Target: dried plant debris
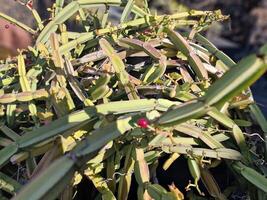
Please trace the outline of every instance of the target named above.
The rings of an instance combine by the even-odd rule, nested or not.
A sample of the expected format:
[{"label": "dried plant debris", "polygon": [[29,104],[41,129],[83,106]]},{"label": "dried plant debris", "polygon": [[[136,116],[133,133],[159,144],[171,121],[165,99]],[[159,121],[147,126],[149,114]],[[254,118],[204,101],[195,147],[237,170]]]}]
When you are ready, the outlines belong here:
[{"label": "dried plant debris", "polygon": [[[265,199],[267,190],[266,167],[263,157],[266,157],[266,143],[262,140],[259,146],[251,145],[251,125],[258,126],[259,137],[265,139],[267,130],[266,121],[253,99],[249,86],[266,72],[267,49],[264,45],[258,54],[253,54],[236,63],[200,34],[213,23],[228,19],[218,11],[201,11],[193,10],[167,15],[152,15],[146,1],[96,0],[76,0],[64,6],[64,1],[57,0],[53,8],[50,21],[44,24],[37,12],[33,12],[38,25],[36,30],[4,14],[0,14],[4,18],[26,30],[37,38],[34,46],[23,51],[15,58],[2,60],[0,70],[0,106],[1,110],[0,161],[1,171],[0,176],[1,198],[26,199],[75,199],[76,190],[84,176],[93,182],[90,190],[98,191],[91,194],[93,199],[130,199],[131,186],[135,178],[137,188],[134,193],[138,199],[183,199],[187,197],[194,199],[201,198],[227,199],[232,192],[241,187],[248,192],[252,199]],[[184,159],[191,175],[188,179],[186,188],[179,188],[174,183],[165,188],[157,180],[156,167],[162,167],[167,171],[177,159]],[[222,162],[227,164],[228,170],[235,174],[236,184],[223,190],[212,174],[212,168],[217,168]],[[70,32],[64,22],[73,16],[80,20],[84,30],[80,32]],[[118,7],[122,10],[120,19],[115,25],[109,22],[109,12],[112,7]],[[162,166],[158,166],[158,160],[162,157],[168,158]],[[98,15],[98,7],[104,8],[104,14]],[[205,185],[205,190],[199,186],[200,181]],[[95,12],[87,11],[93,8]]]}]

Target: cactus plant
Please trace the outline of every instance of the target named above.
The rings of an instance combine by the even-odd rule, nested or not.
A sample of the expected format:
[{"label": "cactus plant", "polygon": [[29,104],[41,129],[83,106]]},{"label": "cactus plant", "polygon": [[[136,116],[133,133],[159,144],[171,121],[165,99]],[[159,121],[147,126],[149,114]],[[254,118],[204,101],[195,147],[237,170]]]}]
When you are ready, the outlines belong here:
[{"label": "cactus plant", "polygon": [[[34,46],[20,52],[16,58],[2,62],[0,72],[1,81],[0,100],[1,111],[0,164],[2,171],[0,175],[1,190],[6,191],[0,195],[18,200],[31,199],[54,199],[58,197],[71,200],[82,176],[88,177],[99,192],[92,198],[113,199],[128,199],[132,181],[135,177],[138,187],[136,194],[139,199],[184,199],[184,194],[174,185],[170,186],[168,191],[152,179],[151,173],[161,156],[170,156],[163,167],[166,171],[172,163],[181,156],[185,157],[194,182],[188,184],[187,189],[196,188],[196,195],[209,195],[218,199],[226,199],[227,195],[222,192],[209,170],[223,160],[250,192],[257,191],[257,198],[264,198],[264,192],[267,192],[267,180],[263,174],[265,167],[254,166],[258,156],[247,142],[245,131],[237,122],[252,120],[245,112],[250,112],[261,129],[266,133],[265,120],[253,99],[249,86],[267,71],[267,53],[265,45],[258,53],[251,55],[236,63],[218,49],[201,34],[212,22],[226,20],[229,16],[224,16],[218,11],[191,11],[159,16],[151,13],[145,0],[142,7],[134,1],[114,0],[75,0],[65,6],[64,1],[57,0],[50,21],[45,25],[38,16],[38,12],[33,12],[39,28],[34,30],[0,12],[0,16],[26,30],[37,38]],[[73,15],[78,15],[82,22],[83,32],[70,32],[64,23]],[[122,8],[121,20],[115,25],[106,22],[112,6]],[[20,173],[16,181],[12,175],[14,164],[22,166],[26,173]],[[105,10],[104,15],[93,14],[89,9],[103,6]],[[205,194],[199,189],[198,183],[201,179],[209,192]],[[22,186],[22,180],[28,183]],[[255,199],[255,194],[250,195]]]}]

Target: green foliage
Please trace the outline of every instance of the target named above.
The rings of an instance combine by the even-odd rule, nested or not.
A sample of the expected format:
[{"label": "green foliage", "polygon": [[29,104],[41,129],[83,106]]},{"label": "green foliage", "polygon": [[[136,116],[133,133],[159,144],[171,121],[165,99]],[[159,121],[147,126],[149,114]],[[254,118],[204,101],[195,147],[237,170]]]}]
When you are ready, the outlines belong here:
[{"label": "green foliage", "polygon": [[[203,195],[198,185],[199,181],[203,182],[210,196],[219,199],[226,199],[229,194],[221,192],[220,187],[209,170],[224,161],[236,175],[236,179],[255,197],[255,190],[260,195],[267,190],[265,174],[267,167],[254,165],[259,155],[246,140],[244,130],[237,125],[248,127],[256,123],[266,135],[266,121],[255,103],[248,87],[267,71],[265,48],[262,49],[260,56],[254,54],[243,59],[237,64],[199,33],[215,21],[221,21],[229,18],[218,11],[195,11],[181,12],[171,15],[151,15],[146,2],[111,0],[76,0],[64,6],[64,1],[57,0],[52,11],[52,18],[46,25],[40,20],[37,13],[33,12],[38,25],[38,30],[34,30],[0,12],[0,16],[28,31],[37,38],[35,45],[20,53],[17,58],[2,61],[0,71],[1,84],[0,105],[1,112],[0,165],[3,170],[0,175],[1,190],[11,194],[15,200],[34,199],[54,199],[58,197],[71,200],[83,175],[89,178],[98,192],[94,199],[127,199],[130,191],[133,176],[138,184],[137,195],[138,199],[183,199],[187,192],[182,192],[174,185],[169,186],[169,191],[161,185],[155,183],[152,177],[158,164],[158,159],[163,156],[170,156],[162,167],[165,171],[181,156],[185,157],[194,183],[189,183],[185,189],[196,188],[193,195],[198,196]],[[109,8],[113,6],[122,7],[122,14],[118,24],[113,25],[107,21]],[[78,32],[70,32],[64,23],[75,14],[84,31]],[[15,170],[7,170],[13,164],[18,164],[27,170],[23,173],[18,174],[18,181],[11,178]],[[91,8],[105,7],[105,15],[100,15]],[[137,122],[144,119],[148,126],[143,126]],[[19,182],[26,180],[30,182],[22,186]],[[265,146],[259,154],[266,154]],[[246,112],[251,112],[255,122]],[[185,32],[177,31],[182,27]]]}]

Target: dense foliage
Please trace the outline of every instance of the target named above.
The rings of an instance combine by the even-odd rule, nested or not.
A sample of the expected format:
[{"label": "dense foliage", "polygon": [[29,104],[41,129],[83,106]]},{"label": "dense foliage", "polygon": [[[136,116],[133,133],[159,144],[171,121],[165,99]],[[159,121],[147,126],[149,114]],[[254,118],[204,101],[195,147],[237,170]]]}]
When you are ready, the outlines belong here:
[{"label": "dense foliage", "polygon": [[[263,46],[258,53],[249,56],[236,63],[218,49],[201,34],[212,22],[227,20],[228,16],[222,15],[220,11],[200,11],[192,10],[171,15],[158,15],[151,13],[145,1],[97,0],[75,0],[63,7],[64,1],[57,0],[51,11],[52,15],[47,25],[42,22],[37,12],[31,6],[25,5],[32,11],[39,28],[35,30],[0,12],[0,16],[28,31],[37,38],[35,45],[23,51],[15,58],[3,60],[0,67],[1,87],[0,105],[1,111],[0,162],[1,170],[0,174],[1,198],[26,199],[73,199],[83,177],[87,178],[93,183],[87,187],[91,192],[89,199],[185,199],[199,199],[203,198],[227,199],[235,191],[241,188],[246,190],[251,199],[266,199],[267,185],[265,160],[266,156],[265,141],[258,141],[252,137],[255,129],[261,134],[256,134],[256,138],[264,138],[267,131],[266,121],[256,104],[248,87],[266,72],[267,47]],[[166,188],[159,184],[157,178],[157,168],[168,170],[175,161],[183,158],[191,175],[188,179],[186,188],[179,188],[173,184]],[[225,164],[235,181],[221,192],[221,186],[215,180],[211,170]],[[82,27],[80,32],[70,32],[64,23],[74,15]],[[120,21],[109,23],[109,14],[114,7],[122,12]],[[168,157],[163,166],[158,164],[161,157]],[[205,194],[199,186],[199,181],[205,185]],[[177,173],[183,173],[183,169],[177,169]],[[137,189],[133,190],[133,183]]]}]

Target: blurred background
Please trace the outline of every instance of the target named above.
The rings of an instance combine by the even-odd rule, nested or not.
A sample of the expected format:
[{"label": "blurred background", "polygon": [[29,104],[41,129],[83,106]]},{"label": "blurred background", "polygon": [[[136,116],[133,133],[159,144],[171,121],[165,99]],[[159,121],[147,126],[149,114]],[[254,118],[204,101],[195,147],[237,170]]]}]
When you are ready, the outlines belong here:
[{"label": "blurred background", "polygon": [[[209,30],[205,33],[209,40],[213,42],[216,46],[228,54],[236,61],[252,52],[255,52],[262,45],[267,42],[267,0],[186,0],[150,0],[149,3],[154,13],[161,14],[166,14],[184,11],[191,9],[206,10],[210,10],[221,9],[224,15],[230,15],[230,20],[222,23],[214,23]],[[29,26],[34,28],[34,21],[30,10],[21,4],[29,2],[28,0],[0,0],[0,11],[13,17]],[[12,26],[5,21],[0,20],[0,50],[12,40],[19,34],[21,39],[13,42],[13,46],[20,47],[29,43],[34,39],[24,33],[18,32]],[[267,75],[265,74],[258,82],[254,84],[252,88],[256,100],[267,117]],[[33,0],[33,5],[38,11],[43,19],[49,18],[49,11],[46,10],[53,4],[54,0]],[[120,15],[119,10],[114,9],[113,18],[119,17]],[[14,35],[10,40],[10,35]],[[143,0],[135,0],[139,2]],[[70,0],[66,0],[65,2],[71,1]]]}]

